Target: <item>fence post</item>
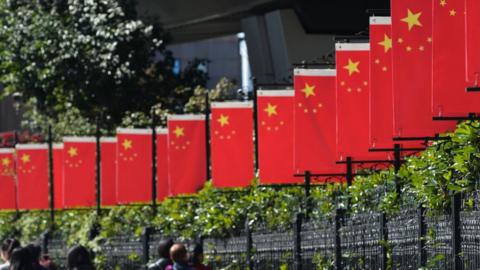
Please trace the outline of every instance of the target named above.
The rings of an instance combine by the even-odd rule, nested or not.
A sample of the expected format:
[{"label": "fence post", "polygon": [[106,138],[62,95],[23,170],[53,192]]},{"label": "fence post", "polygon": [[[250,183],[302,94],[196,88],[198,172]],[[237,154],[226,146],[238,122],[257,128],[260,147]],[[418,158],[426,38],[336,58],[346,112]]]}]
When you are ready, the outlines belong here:
[{"label": "fence post", "polygon": [[387,255],[388,251],[387,246],[388,238],[387,221],[386,214],[382,212],[380,215],[380,220],[379,224],[380,226],[381,246],[381,268],[382,270],[386,270],[387,268],[387,261],[388,263]]},{"label": "fence post", "polygon": [[50,237],[50,233],[47,229],[41,236],[41,248],[43,253],[46,254],[48,253],[48,242]]},{"label": "fence post", "polygon": [[342,270],[342,256],[341,243],[340,230],[342,222],[343,216],[343,210],[337,208],[335,212],[334,221],[334,269],[337,270]]},{"label": "fence post", "polygon": [[308,220],[309,220],[310,216],[311,208],[312,210],[311,203],[310,191],[311,189],[311,175],[310,171],[305,171],[304,182],[304,193],[305,199],[304,203],[305,213],[305,219]]},{"label": "fence post", "polygon": [[145,227],[142,233],[141,239],[142,243],[142,251],[143,259],[142,257],[144,268],[144,269],[148,269],[148,265],[150,258],[150,238],[152,231],[153,230],[149,227]]},{"label": "fence post", "polygon": [[461,251],[461,241],[462,243],[461,234],[460,214],[461,202],[461,193],[457,193],[459,192],[453,194],[451,209],[452,231],[452,246],[453,270],[462,270]]},{"label": "fence post", "polygon": [[248,218],[247,218],[245,223],[246,243],[246,263],[249,270],[253,270],[254,268],[252,258],[252,236]]},{"label": "fence post", "polygon": [[296,216],[294,227],[294,269],[297,270],[302,270],[302,259],[301,240],[301,232],[302,226],[303,214],[299,212]]},{"label": "fence post", "polygon": [[425,210],[422,204],[420,204],[417,211],[418,229],[418,243],[417,247],[418,253],[418,266],[419,268],[424,267],[426,266],[427,258],[425,248],[426,225],[425,223],[424,212]]}]

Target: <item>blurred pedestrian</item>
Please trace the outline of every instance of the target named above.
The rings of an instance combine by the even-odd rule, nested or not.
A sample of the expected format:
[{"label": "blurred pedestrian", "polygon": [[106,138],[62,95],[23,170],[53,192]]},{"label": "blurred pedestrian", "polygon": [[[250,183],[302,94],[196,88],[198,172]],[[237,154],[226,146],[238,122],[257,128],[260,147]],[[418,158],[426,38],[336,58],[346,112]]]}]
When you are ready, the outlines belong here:
[{"label": "blurred pedestrian", "polygon": [[10,262],[10,266],[9,270],[35,270],[33,264],[34,266],[34,261],[28,248],[23,248],[19,247],[19,248],[14,249],[12,253],[11,252]]},{"label": "blurred pedestrian", "polygon": [[29,251],[33,262],[33,266],[34,270],[48,270],[40,264],[41,247],[37,245],[33,244],[28,244],[28,245],[24,247]]},{"label": "blurred pedestrian", "polygon": [[170,258],[170,249],[173,245],[174,243],[172,239],[166,239],[159,243],[158,250],[157,248],[159,258],[156,262],[148,266],[148,270],[166,270],[168,266],[174,265],[171,259]]},{"label": "blurred pedestrian", "polygon": [[9,239],[5,239],[0,246],[0,256],[4,262],[5,263],[0,265],[0,270],[9,270],[10,262],[10,258],[14,249],[20,247],[20,243],[16,239],[10,238]]},{"label": "blurred pedestrian", "polygon": [[56,265],[52,259],[48,254],[42,254],[39,262],[45,269],[50,270],[56,270],[58,269]]},{"label": "blurred pedestrian", "polygon": [[191,257],[191,265],[197,270],[211,270],[211,268],[203,264],[204,258],[203,245],[198,243],[197,243],[194,248]]},{"label": "blurred pedestrian", "polygon": [[90,253],[86,248],[80,245],[77,245],[72,248],[68,251],[67,258],[67,266],[68,270],[93,270],[96,268],[94,268]]},{"label": "blurred pedestrian", "polygon": [[173,261],[173,267],[170,267],[166,269],[168,270],[172,269],[175,270],[196,270],[196,269],[188,265],[188,254],[186,248],[183,244],[179,243],[176,243],[171,247],[170,252],[170,257]]}]

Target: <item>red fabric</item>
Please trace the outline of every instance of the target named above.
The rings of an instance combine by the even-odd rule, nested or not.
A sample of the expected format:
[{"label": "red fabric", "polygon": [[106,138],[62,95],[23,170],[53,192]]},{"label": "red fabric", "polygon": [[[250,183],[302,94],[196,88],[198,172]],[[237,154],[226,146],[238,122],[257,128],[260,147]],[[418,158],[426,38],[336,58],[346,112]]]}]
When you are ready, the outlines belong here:
[{"label": "red fabric", "polygon": [[259,176],[261,183],[269,184],[280,183],[290,183],[299,182],[302,180],[294,177],[293,154],[293,139],[294,125],[293,121],[294,97],[294,91],[288,90],[280,91],[258,91],[257,94],[258,117],[257,118],[259,145]]},{"label": "red fabric", "polygon": [[168,138],[166,129],[165,131],[159,131],[157,134],[157,200],[161,201],[165,199],[168,195],[168,189],[169,191],[168,182],[168,154],[167,149],[168,143],[167,138]]},{"label": "red fabric", "polygon": [[432,50],[431,46],[432,40],[432,0],[391,0],[393,53],[393,77],[395,132],[395,136],[408,137],[415,137],[432,136],[436,133],[441,133],[455,128],[455,122],[444,122],[432,121]]},{"label": "red fabric", "polygon": [[17,145],[17,160],[16,162],[17,166],[18,188],[18,201],[19,209],[48,209],[49,205],[48,200],[49,196],[48,171],[48,152],[47,145],[32,145],[28,146],[24,145]]},{"label": "red fabric", "polygon": [[211,127],[211,148],[212,178],[214,186],[219,187],[241,187],[248,186],[254,177],[254,163],[253,159],[254,155],[253,144],[253,112],[251,103],[234,102],[230,103],[212,103],[210,127]]},{"label": "red fabric", "polygon": [[345,171],[344,167],[336,164],[336,100],[336,74],[335,70],[297,70],[294,71],[295,105],[294,122],[295,126],[294,131],[294,168],[296,173],[302,173],[305,171],[309,171],[313,173],[342,173]]},{"label": "red fabric", "polygon": [[9,210],[16,209],[16,196],[17,192],[16,190],[15,175],[15,165],[14,160],[13,149],[0,149],[0,210]]},{"label": "red fabric", "polygon": [[86,138],[64,139],[64,152],[63,156],[64,164],[64,207],[85,207],[94,206],[96,203],[96,174],[95,170],[96,154],[96,147],[95,138]]},{"label": "red fabric", "polygon": [[370,148],[392,148],[393,144],[394,125],[393,110],[392,70],[391,22],[389,17],[372,17],[370,25],[370,117]]},{"label": "red fabric", "polygon": [[[466,6],[466,44],[467,76],[468,86],[478,86],[480,78],[480,16],[478,15],[480,8],[480,1],[476,0],[465,0]],[[457,29],[450,28],[452,32],[456,32]]]},{"label": "red fabric", "polygon": [[63,164],[64,166],[63,159],[63,145],[59,146],[54,145],[53,148],[53,157],[54,179],[54,203],[55,209],[61,209],[64,207],[63,202],[63,181],[64,183],[63,174]]},{"label": "red fabric", "polygon": [[117,166],[117,199],[119,203],[125,204],[137,202],[147,202],[151,201],[151,163],[152,157],[151,130],[131,130],[126,132],[117,131],[117,149],[118,153]]},{"label": "red fabric", "polygon": [[193,116],[189,115],[185,116],[178,116],[169,116],[168,125],[168,155],[169,195],[189,194],[198,191],[203,185],[207,179],[206,168],[206,160],[205,121],[203,116]]},{"label": "red fabric", "polygon": [[337,76],[337,160],[345,160],[347,156],[355,160],[384,159],[387,154],[379,152],[369,152],[369,100],[370,83],[369,50],[369,44],[364,43],[360,44],[339,44],[337,46],[336,56]]},{"label": "red fabric", "polygon": [[465,0],[461,1],[460,0],[454,1],[440,0],[438,1],[433,1],[433,90],[433,110],[434,116],[466,116],[470,113],[476,113],[480,112],[480,93],[476,92],[466,92],[467,83],[465,79],[466,75],[466,64],[465,55],[466,51],[465,16]]},{"label": "red fabric", "polygon": [[116,192],[116,155],[117,147],[116,140],[111,140],[114,138],[102,138],[101,145],[101,204],[107,206],[117,205]]}]

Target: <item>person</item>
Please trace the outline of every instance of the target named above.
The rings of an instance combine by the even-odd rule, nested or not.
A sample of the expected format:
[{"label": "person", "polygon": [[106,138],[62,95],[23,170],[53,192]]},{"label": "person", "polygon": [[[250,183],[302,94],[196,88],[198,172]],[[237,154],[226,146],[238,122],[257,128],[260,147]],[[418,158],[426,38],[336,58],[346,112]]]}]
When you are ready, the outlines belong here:
[{"label": "person", "polygon": [[33,266],[34,270],[47,270],[47,268],[43,267],[40,263],[41,247],[37,245],[33,244],[30,244],[24,247],[30,252],[32,260],[33,260]]},{"label": "person", "polygon": [[175,243],[170,249],[170,258],[171,258],[173,262],[173,266],[168,267],[167,270],[196,270],[196,269],[188,265],[188,254],[186,248],[183,244],[179,243]]},{"label": "person", "polygon": [[9,239],[5,239],[0,246],[0,256],[4,262],[5,263],[0,265],[0,270],[8,270],[10,267],[10,258],[14,249],[20,247],[20,243],[16,239],[10,238]]},{"label": "person", "polygon": [[41,257],[39,262],[41,266],[48,270],[56,270],[58,269],[56,265],[52,259],[48,254],[43,254]]},{"label": "person", "polygon": [[159,256],[159,260],[158,260],[154,263],[148,266],[148,270],[166,270],[168,266],[173,265],[172,261],[170,258],[170,249],[173,245],[174,243],[172,239],[167,239],[161,242],[160,242],[158,247],[157,250]]},{"label": "person", "polygon": [[78,245],[73,247],[68,251],[67,258],[67,269],[72,270],[94,270],[94,268],[92,260],[89,252],[84,246]]},{"label": "person", "polygon": [[191,265],[197,270],[211,270],[211,268],[203,264],[204,259],[203,250],[203,245],[198,243],[194,246],[193,252],[191,256]]},{"label": "person", "polygon": [[23,248],[19,247],[19,248],[14,249],[12,253],[11,253],[9,270],[35,270],[33,264],[34,266],[34,261],[28,248]]}]

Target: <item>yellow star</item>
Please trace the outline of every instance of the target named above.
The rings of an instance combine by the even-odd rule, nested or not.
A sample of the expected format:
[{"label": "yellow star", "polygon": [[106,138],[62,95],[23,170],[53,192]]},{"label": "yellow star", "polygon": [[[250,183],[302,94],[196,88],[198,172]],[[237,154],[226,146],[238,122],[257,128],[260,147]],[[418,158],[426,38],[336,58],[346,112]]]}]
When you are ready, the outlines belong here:
[{"label": "yellow star", "polygon": [[268,104],[264,111],[268,114],[268,117],[271,117],[273,115],[277,115],[277,110],[276,112],[277,106],[278,105],[273,105],[269,103]]},{"label": "yellow star", "polygon": [[403,43],[403,38],[398,38],[397,42],[398,40],[398,43],[401,43],[399,44]]},{"label": "yellow star", "polygon": [[430,37],[428,37],[427,40],[428,43],[431,43],[432,42],[432,38]]},{"label": "yellow star", "polygon": [[122,145],[125,151],[126,150],[131,149],[132,147],[132,141],[127,139],[124,139],[123,143],[122,144]]},{"label": "yellow star", "polygon": [[314,93],[315,87],[315,85],[310,86],[307,82],[305,85],[305,88],[301,90],[305,95],[305,98],[307,98],[311,96],[315,96],[315,91]]},{"label": "yellow star", "polygon": [[360,62],[359,61],[355,62],[353,62],[349,57],[348,62],[348,63],[345,67],[344,65],[344,69],[348,70],[350,77],[354,72],[358,73],[360,72],[358,68]]},{"label": "yellow star", "polygon": [[27,163],[30,162],[30,155],[26,154],[23,154],[21,158],[21,159],[23,163]]},{"label": "yellow star", "polygon": [[420,23],[419,19],[423,12],[413,13],[409,8],[407,12],[408,13],[406,18],[401,19],[401,21],[407,23],[409,31],[415,26],[422,26],[421,21]]},{"label": "yellow star", "polygon": [[423,46],[419,46],[419,50],[422,51],[426,50],[425,49],[425,47]]},{"label": "yellow star", "polygon": [[221,114],[217,121],[220,123],[221,127],[222,127],[229,124],[229,117],[225,115]]},{"label": "yellow star", "polygon": [[78,149],[74,147],[70,147],[68,151],[68,153],[70,157],[74,157],[78,155]]},{"label": "yellow star", "polygon": [[406,49],[407,52],[409,52],[413,49],[409,46],[407,46]]},{"label": "yellow star", "polygon": [[450,9],[450,13],[449,11],[450,16],[455,16],[456,14],[456,12],[453,8],[451,11]]},{"label": "yellow star", "polygon": [[441,6],[445,6],[447,4],[446,0],[440,0],[440,4]]},{"label": "yellow star", "polygon": [[2,159],[2,164],[4,167],[8,167],[9,166],[11,162],[10,159],[5,157],[5,158]]},{"label": "yellow star", "polygon": [[382,71],[387,71],[388,70],[386,66],[385,65],[382,69]]},{"label": "yellow star", "polygon": [[386,34],[384,34],[384,39],[383,41],[378,43],[380,45],[384,47],[384,52],[387,53],[392,47],[392,39]]},{"label": "yellow star", "polygon": [[182,136],[184,136],[184,128],[177,126],[176,125],[176,129],[175,127],[174,133],[176,136],[178,138]]}]

